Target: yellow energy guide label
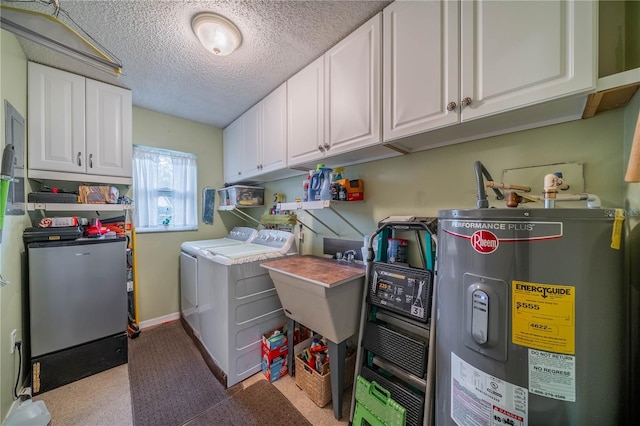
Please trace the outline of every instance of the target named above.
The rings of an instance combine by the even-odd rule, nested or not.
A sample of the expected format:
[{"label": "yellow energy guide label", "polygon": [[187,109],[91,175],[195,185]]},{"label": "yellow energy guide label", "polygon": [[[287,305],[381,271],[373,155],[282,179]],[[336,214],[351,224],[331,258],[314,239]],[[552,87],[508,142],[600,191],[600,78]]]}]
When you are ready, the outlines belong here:
[{"label": "yellow energy guide label", "polygon": [[512,281],[512,342],[529,348],[565,354],[575,354],[575,287],[519,281]]}]

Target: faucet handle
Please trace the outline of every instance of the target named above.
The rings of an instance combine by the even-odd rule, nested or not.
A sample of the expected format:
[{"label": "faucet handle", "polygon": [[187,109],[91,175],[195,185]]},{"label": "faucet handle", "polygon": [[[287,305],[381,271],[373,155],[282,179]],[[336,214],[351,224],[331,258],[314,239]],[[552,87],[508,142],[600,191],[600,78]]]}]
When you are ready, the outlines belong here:
[{"label": "faucet handle", "polygon": [[346,258],[347,262],[353,262],[355,259],[356,255],[356,251],[354,250],[348,250],[344,252],[344,257]]}]

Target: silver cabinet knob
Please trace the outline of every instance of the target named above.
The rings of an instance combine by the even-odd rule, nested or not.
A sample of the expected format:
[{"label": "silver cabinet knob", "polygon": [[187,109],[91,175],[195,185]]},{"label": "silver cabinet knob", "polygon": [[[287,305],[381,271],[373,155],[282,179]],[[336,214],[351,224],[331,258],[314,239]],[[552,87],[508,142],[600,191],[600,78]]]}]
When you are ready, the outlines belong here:
[{"label": "silver cabinet knob", "polygon": [[325,143],[324,146],[325,151],[328,151],[329,150],[331,146],[327,143]]},{"label": "silver cabinet knob", "polygon": [[319,145],[318,148],[318,149],[320,152],[324,152],[324,148],[323,145]]},{"label": "silver cabinet knob", "polygon": [[466,98],[462,99],[461,104],[463,107],[467,107],[468,106],[472,103],[472,99],[469,97],[464,97]]},{"label": "silver cabinet knob", "polygon": [[449,103],[448,103],[446,108],[448,112],[449,111],[454,111],[456,109],[457,105],[455,102],[451,102]]},{"label": "silver cabinet knob", "polygon": [[92,158],[92,154],[90,154],[89,157],[89,167],[91,168],[93,167]]},{"label": "silver cabinet knob", "polygon": [[78,152],[77,157],[77,165],[81,167],[82,166],[81,153],[82,152]]}]

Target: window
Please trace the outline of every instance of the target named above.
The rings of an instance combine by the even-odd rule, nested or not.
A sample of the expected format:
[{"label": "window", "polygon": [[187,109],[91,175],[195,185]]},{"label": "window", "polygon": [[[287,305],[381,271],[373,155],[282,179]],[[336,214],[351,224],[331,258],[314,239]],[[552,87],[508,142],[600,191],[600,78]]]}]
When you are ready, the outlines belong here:
[{"label": "window", "polygon": [[196,155],[192,154],[149,147],[134,145],[133,154],[134,224],[137,232],[151,232],[174,231],[197,230],[198,223],[197,208],[197,172]]}]

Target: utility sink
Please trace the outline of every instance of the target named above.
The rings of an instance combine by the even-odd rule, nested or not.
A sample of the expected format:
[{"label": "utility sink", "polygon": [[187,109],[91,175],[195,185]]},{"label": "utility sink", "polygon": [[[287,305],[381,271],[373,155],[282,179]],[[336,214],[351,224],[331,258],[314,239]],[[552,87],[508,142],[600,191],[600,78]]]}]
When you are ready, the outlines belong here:
[{"label": "utility sink", "polygon": [[295,321],[308,327],[333,342],[340,343],[356,333],[359,325],[360,311],[365,278],[365,265],[338,261],[315,256],[293,256],[265,262],[260,265],[267,269],[273,281],[286,315]]}]

